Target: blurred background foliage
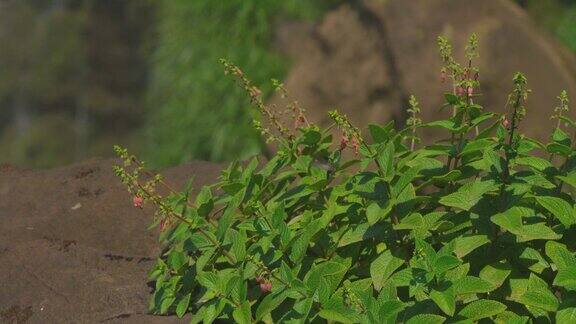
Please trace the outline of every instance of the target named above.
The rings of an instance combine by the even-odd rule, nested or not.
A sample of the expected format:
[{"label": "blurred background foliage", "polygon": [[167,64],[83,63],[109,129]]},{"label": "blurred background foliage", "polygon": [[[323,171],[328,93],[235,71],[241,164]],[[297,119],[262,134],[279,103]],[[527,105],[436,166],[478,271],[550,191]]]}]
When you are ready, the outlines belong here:
[{"label": "blurred background foliage", "polygon": [[[327,11],[346,0],[231,0],[225,1],[197,0],[5,0],[0,3],[0,163],[7,162],[29,167],[50,167],[69,163],[93,156],[112,156],[112,144],[121,144],[140,154],[157,166],[173,165],[193,159],[224,161],[243,157],[259,152],[262,145],[250,122],[254,116],[245,95],[230,82],[225,81],[218,59],[224,57],[238,64],[262,87],[265,96],[271,94],[270,78],[282,78],[291,64],[272,47],[274,26],[284,20],[317,20]],[[576,51],[576,0],[516,0],[536,21],[571,49]]]}]

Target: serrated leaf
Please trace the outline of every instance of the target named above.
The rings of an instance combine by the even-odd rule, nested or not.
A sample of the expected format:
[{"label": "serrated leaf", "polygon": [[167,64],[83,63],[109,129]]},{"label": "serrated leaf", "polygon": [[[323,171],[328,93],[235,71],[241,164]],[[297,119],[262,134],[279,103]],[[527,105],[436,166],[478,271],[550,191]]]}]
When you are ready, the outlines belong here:
[{"label": "serrated leaf", "polygon": [[396,197],[404,190],[406,186],[417,178],[421,168],[422,167],[418,166],[416,167],[412,167],[410,168],[399,177],[397,181],[393,184],[391,189],[392,195],[392,197]]},{"label": "serrated leaf", "polygon": [[277,291],[279,292],[269,294],[261,301],[256,311],[256,320],[258,321],[278,307],[287,297],[286,291]]},{"label": "serrated leaf", "polygon": [[219,280],[217,275],[215,273],[211,272],[204,272],[198,274],[197,277],[198,282],[203,286],[210,290],[218,290],[218,284]]},{"label": "serrated leaf", "polygon": [[474,301],[464,307],[458,314],[459,315],[471,320],[475,321],[481,319],[491,317],[499,314],[506,310],[506,305],[496,301],[483,299]]},{"label": "serrated leaf", "polygon": [[248,324],[252,323],[251,312],[251,307],[249,301],[248,302],[247,300],[242,303],[240,307],[236,307],[233,312],[233,317],[237,324]]},{"label": "serrated leaf", "polygon": [[522,253],[519,257],[519,262],[523,264],[532,271],[540,274],[546,269],[550,266],[541,254],[536,250],[530,247],[526,247]]},{"label": "serrated leaf", "polygon": [[433,269],[435,273],[435,274],[439,275],[444,273],[449,270],[457,266],[461,263],[459,259],[451,255],[443,255],[436,258],[436,259],[433,265]]},{"label": "serrated leaf", "polygon": [[188,309],[191,297],[191,293],[188,294],[178,302],[176,309],[176,315],[180,318],[182,318]]},{"label": "serrated leaf", "polygon": [[393,229],[400,230],[409,230],[421,228],[424,226],[424,223],[422,215],[418,213],[413,213],[402,219],[399,224],[395,225]]},{"label": "serrated leaf", "polygon": [[394,159],[395,147],[393,142],[388,142],[384,147],[378,154],[377,159],[380,169],[385,180],[389,180],[393,177],[394,164]]},{"label": "serrated leaf", "polygon": [[454,282],[454,292],[458,295],[468,294],[475,293],[484,293],[489,292],[495,289],[494,285],[487,281],[477,277],[471,276],[466,276],[460,279],[459,279]]},{"label": "serrated leaf", "polygon": [[545,196],[536,196],[536,200],[537,200],[539,204],[555,216],[565,227],[569,227],[575,223],[576,223],[576,216],[574,212],[574,208],[567,202],[561,198]]},{"label": "serrated leaf", "polygon": [[493,181],[481,181],[477,180],[477,181],[466,183],[455,192],[446,196],[442,197],[439,201],[442,205],[453,207],[465,210],[469,210],[477,204],[480,200],[484,194],[497,188]]},{"label": "serrated leaf", "polygon": [[568,146],[558,143],[551,143],[546,146],[546,148],[547,152],[551,154],[558,154],[563,156],[566,157],[570,156],[572,152],[572,149]]},{"label": "serrated leaf", "polygon": [[576,307],[569,307],[559,310],[556,314],[556,323],[560,324],[565,323],[576,323]]},{"label": "serrated leaf", "polygon": [[576,258],[573,253],[568,250],[565,245],[557,242],[552,241],[548,241],[545,246],[545,250],[546,254],[552,261],[558,270],[570,268],[576,268]]},{"label": "serrated leaf", "polygon": [[477,248],[489,242],[487,235],[474,235],[472,236],[461,236],[455,239],[454,252],[458,258],[462,258]]},{"label": "serrated leaf", "polygon": [[388,300],[379,305],[378,314],[381,320],[389,319],[390,318],[396,315],[403,310],[406,306],[404,303],[398,300]]},{"label": "serrated leaf", "polygon": [[432,290],[429,295],[429,296],[444,313],[450,316],[453,316],[455,311],[455,296],[453,290],[449,288],[443,291]]},{"label": "serrated leaf", "polygon": [[[558,301],[554,295],[550,290],[546,282],[531,272],[529,279],[524,281],[510,281],[512,289],[512,293],[511,298],[516,301],[527,306],[539,308],[549,312],[554,312],[558,307]],[[516,282],[522,285],[512,285]]]},{"label": "serrated leaf", "polygon": [[500,287],[511,273],[512,269],[509,263],[507,262],[500,262],[485,266],[480,272],[479,277],[484,280],[492,284],[493,287],[496,288]]},{"label": "serrated leaf", "polygon": [[576,290],[576,267],[568,267],[560,270],[558,272],[555,278],[553,283],[554,285],[563,287],[569,290]]},{"label": "serrated leaf", "polygon": [[563,182],[569,185],[574,188],[576,188],[576,171],[574,171],[569,173],[565,176],[557,176],[555,177],[559,179]]},{"label": "serrated leaf", "polygon": [[527,157],[519,157],[513,160],[516,164],[521,165],[528,166],[535,170],[542,171],[547,170],[545,169],[550,168],[554,166],[547,160],[537,157],[533,156],[529,156]]},{"label": "serrated leaf", "polygon": [[381,234],[384,229],[381,223],[373,226],[367,223],[362,223],[357,226],[347,229],[338,242],[338,248],[342,247],[365,240],[369,240]]},{"label": "serrated leaf", "polygon": [[375,290],[380,290],[386,281],[394,272],[397,269],[403,264],[404,264],[404,260],[395,256],[393,256],[390,250],[387,250],[382,253],[371,263],[370,268],[370,273],[374,286]]},{"label": "serrated leaf", "polygon": [[445,319],[445,317],[439,315],[433,314],[420,314],[410,318],[406,323],[407,324],[440,324],[444,323]]},{"label": "serrated leaf", "polygon": [[366,215],[368,222],[370,225],[374,225],[376,223],[380,220],[384,219],[388,216],[391,211],[393,206],[390,200],[387,200],[384,207],[379,207],[381,206],[377,203],[372,203],[367,207],[366,211]]},{"label": "serrated leaf", "polygon": [[386,142],[389,138],[389,132],[384,128],[378,125],[374,124],[370,124],[368,125],[369,131],[375,143],[382,143]]}]

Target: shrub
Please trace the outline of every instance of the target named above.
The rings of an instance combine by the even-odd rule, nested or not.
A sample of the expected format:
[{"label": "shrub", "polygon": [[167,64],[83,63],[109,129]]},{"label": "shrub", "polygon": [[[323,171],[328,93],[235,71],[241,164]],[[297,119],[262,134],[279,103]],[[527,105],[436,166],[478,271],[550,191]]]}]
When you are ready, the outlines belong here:
[{"label": "shrub", "polygon": [[[191,322],[223,320],[240,322],[316,322],[427,323],[486,321],[524,323],[533,320],[568,323],[576,319],[576,257],[573,252],[575,215],[572,191],[576,184],[574,140],[566,132],[576,124],[566,116],[569,101],[563,91],[553,117],[559,121],[547,145],[518,133],[529,93],[525,76],[516,73],[506,115],[487,112],[476,102],[479,85],[478,71],[472,64],[478,48],[474,35],[466,49],[467,64],[456,63],[448,40],[439,37],[440,52],[444,65],[440,75],[444,82],[452,81],[452,91],[446,94],[446,107],[454,112],[448,120],[420,121],[418,101],[412,96],[406,128],[396,130],[393,124],[369,125],[370,141],[344,116],[332,111],[333,127],[323,129],[309,123],[299,106],[289,105],[295,126],[284,124],[278,114],[263,103],[260,93],[237,67],[224,61],[225,68],[248,93],[268,122],[255,127],[278,146],[277,154],[267,162],[254,158],[248,163],[231,163],[215,184],[203,187],[193,201],[189,201],[190,187],[161,197],[158,193],[164,183],[160,175],[149,174],[140,161],[121,148],[116,148],[126,164],[115,169],[135,198],[135,207],[149,202],[157,207],[156,225],[160,223],[165,250],[149,274],[156,284],[150,307],[153,313],[192,313]],[[429,145],[420,144],[418,130],[430,126],[446,133],[449,139]],[[333,134],[342,134],[335,145]]]}]

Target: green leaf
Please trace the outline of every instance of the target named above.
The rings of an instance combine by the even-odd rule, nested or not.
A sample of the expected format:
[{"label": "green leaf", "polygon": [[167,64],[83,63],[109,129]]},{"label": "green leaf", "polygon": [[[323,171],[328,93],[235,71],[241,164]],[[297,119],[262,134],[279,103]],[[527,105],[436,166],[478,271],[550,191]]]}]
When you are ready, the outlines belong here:
[{"label": "green leaf", "polygon": [[483,299],[474,301],[464,307],[458,314],[459,315],[474,321],[485,318],[491,317],[499,314],[506,310],[506,305],[496,301]]},{"label": "green leaf", "polygon": [[176,309],[176,315],[180,318],[182,318],[187,310],[190,302],[191,297],[191,293],[188,294],[178,302]]},{"label": "green leaf", "polygon": [[368,127],[372,137],[375,143],[382,143],[386,142],[389,138],[389,132],[384,128],[378,125],[374,124],[369,124]]},{"label": "green leaf", "polygon": [[445,273],[446,271],[451,269],[459,265],[460,265],[460,260],[457,258],[451,255],[442,255],[435,260],[433,267],[435,274],[439,275]]},{"label": "green leaf", "polygon": [[444,313],[450,316],[453,316],[455,311],[455,298],[454,291],[450,288],[443,291],[432,290],[429,296]]},{"label": "green leaf", "polygon": [[576,290],[576,267],[567,267],[569,268],[564,268],[558,271],[553,283],[554,285],[563,287],[569,290]]},{"label": "green leaf", "polygon": [[574,171],[569,173],[565,176],[556,176],[556,178],[560,179],[560,180],[574,188],[576,188],[576,171]]},{"label": "green leaf", "polygon": [[493,190],[497,189],[493,181],[484,181],[476,180],[476,181],[465,184],[461,187],[455,192],[446,196],[442,197],[439,201],[442,205],[453,207],[465,210],[469,210],[477,204],[485,193],[489,192]]},{"label": "green leaf", "polygon": [[574,213],[574,208],[567,202],[561,198],[544,196],[536,196],[536,200],[537,200],[539,204],[555,216],[565,227],[569,227],[575,223],[576,223],[576,216]]},{"label": "green leaf", "polygon": [[472,276],[466,276],[459,279],[454,283],[454,290],[457,295],[469,294],[474,293],[484,293],[489,292],[495,289],[493,284],[480,278]]},{"label": "green leaf", "polygon": [[317,219],[310,224],[305,228],[303,229],[303,233],[300,233],[297,237],[292,247],[290,258],[292,261],[297,263],[301,261],[304,257],[309,245],[312,238],[321,228],[322,224],[321,220]]},{"label": "green leaf", "polygon": [[236,323],[241,324],[248,324],[252,323],[250,302],[246,300],[241,304],[241,306],[240,307],[236,307],[233,312],[233,317]]},{"label": "green leaf", "polygon": [[552,261],[558,270],[566,269],[571,268],[576,268],[576,258],[573,253],[568,250],[565,245],[557,242],[552,241],[548,241],[545,246],[545,250],[546,254]]},{"label": "green leaf", "polygon": [[563,237],[555,232],[543,223],[538,223],[526,225],[523,224],[523,216],[533,216],[533,211],[530,209],[516,206],[511,208],[504,212],[491,217],[491,221],[499,226],[517,236],[517,242],[523,242],[533,240],[554,240]]},{"label": "green leaf", "polygon": [[381,171],[385,180],[391,180],[393,175],[394,165],[394,159],[395,147],[393,142],[388,142],[384,147],[378,154],[377,159],[380,167],[380,171]]},{"label": "green leaf", "polygon": [[544,258],[538,251],[530,247],[526,247],[522,253],[519,257],[519,262],[523,264],[532,271],[540,274],[551,265],[547,262]]},{"label": "green leaf", "polygon": [[203,286],[209,290],[213,290],[217,291],[219,286],[218,284],[219,280],[217,275],[215,273],[211,272],[204,272],[198,274],[197,277],[198,282]]},{"label": "green leaf", "polygon": [[421,228],[424,226],[424,221],[422,215],[418,213],[413,213],[408,216],[403,218],[400,222],[400,223],[394,226],[394,229],[399,230],[409,230]]},{"label": "green leaf", "polygon": [[565,323],[576,323],[576,307],[569,307],[559,310],[556,314],[556,323],[560,324]]},{"label": "green leaf", "polygon": [[569,157],[572,153],[572,149],[568,146],[562,144],[556,143],[551,143],[546,146],[546,148],[547,152],[551,154],[557,154],[561,155],[565,157]]},{"label": "green leaf", "polygon": [[506,261],[500,262],[485,266],[480,272],[479,277],[484,280],[492,284],[493,287],[496,288],[501,286],[512,271],[510,264]]},{"label": "green leaf", "polygon": [[458,258],[462,258],[477,248],[489,242],[490,242],[487,235],[474,235],[472,236],[462,236],[458,237],[453,241],[455,241],[454,246],[454,252]]},{"label": "green leaf", "polygon": [[173,296],[168,296],[162,300],[160,307],[160,312],[161,314],[165,314],[171,306],[172,306],[176,299],[176,297],[172,295]]},{"label": "green leaf", "polygon": [[358,322],[353,315],[352,317],[350,313],[347,309],[329,308],[322,308],[318,314],[321,317],[329,321],[339,323],[351,323]]},{"label": "green leaf", "polygon": [[558,301],[554,295],[550,290],[546,282],[531,272],[529,279],[521,281],[517,280],[511,281],[512,294],[511,299],[525,305],[539,308],[549,312],[554,312],[558,307]]},{"label": "green leaf", "polygon": [[549,161],[542,158],[531,156],[527,156],[529,157],[519,157],[514,160],[515,163],[519,165],[523,165],[531,167],[531,168],[539,171],[543,171],[547,169],[548,168],[552,168],[553,166]]},{"label": "green leaf", "polygon": [[388,319],[394,316],[403,310],[406,306],[404,303],[398,300],[388,300],[379,305],[380,306],[378,312],[379,316],[381,320]]},{"label": "green leaf", "polygon": [[232,199],[228,204],[225,210],[220,218],[218,222],[217,233],[217,238],[221,241],[224,237],[228,229],[231,225],[233,221],[233,218],[236,212],[236,210],[240,204],[243,198],[245,190],[243,190],[234,195]]},{"label": "green leaf", "polygon": [[256,320],[259,321],[266,315],[273,311],[275,309],[286,299],[287,295],[286,291],[278,291],[278,292],[267,295],[260,303],[256,311]]},{"label": "green leaf", "polygon": [[362,223],[357,226],[354,226],[346,230],[338,242],[338,248],[343,247],[348,245],[366,240],[369,240],[380,235],[384,229],[382,224],[371,226],[367,223]]},{"label": "green leaf", "polygon": [[407,324],[440,324],[444,323],[445,319],[446,318],[439,315],[431,314],[420,314],[410,318],[406,323]]},{"label": "green leaf", "polygon": [[377,203],[372,203],[367,207],[366,211],[366,215],[368,222],[370,225],[374,225],[376,223],[380,220],[384,219],[388,216],[392,209],[393,205],[390,200],[386,200],[386,204],[383,208]]},{"label": "green leaf", "polygon": [[404,263],[403,259],[393,256],[390,250],[387,250],[382,253],[371,263],[370,268],[370,273],[373,283],[375,289],[379,291],[386,281],[394,272],[397,269]]},{"label": "green leaf", "polygon": [[391,189],[392,195],[392,197],[396,197],[404,190],[406,186],[417,178],[421,168],[420,166],[415,166],[417,167],[412,167],[410,168],[399,177],[397,181],[393,184]]},{"label": "green leaf", "polygon": [[304,282],[309,290],[314,291],[320,291],[320,301],[326,301],[337,288],[348,269],[348,265],[343,262],[330,261],[326,261],[315,265],[306,275]]}]

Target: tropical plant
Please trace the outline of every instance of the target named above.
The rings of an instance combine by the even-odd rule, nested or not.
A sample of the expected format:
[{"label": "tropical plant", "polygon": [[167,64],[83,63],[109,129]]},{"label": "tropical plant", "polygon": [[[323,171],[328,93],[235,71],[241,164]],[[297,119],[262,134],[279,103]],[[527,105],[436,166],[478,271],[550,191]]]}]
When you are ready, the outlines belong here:
[{"label": "tropical plant", "polygon": [[[443,65],[441,77],[448,87],[445,108],[453,110],[450,119],[423,122],[419,117],[420,105],[411,97],[407,127],[397,130],[392,122],[382,125],[369,125],[370,141],[342,114],[330,112],[334,125],[324,130],[310,123],[298,106],[288,105],[294,125],[284,123],[277,112],[264,104],[261,93],[239,68],[223,60],[226,69],[248,93],[267,123],[255,123],[259,131],[278,146],[275,156],[267,161],[255,157],[249,163],[233,163],[221,173],[218,183],[204,186],[192,200],[190,184],[181,192],[173,190],[160,176],[147,171],[142,162],[122,148],[116,148],[125,164],[114,169],[133,195],[137,208],[151,202],[156,208],[156,223],[163,229],[160,239],[166,248],[149,274],[156,284],[150,307],[153,313],[192,313],[191,322],[209,323],[219,319],[241,323],[264,322],[425,323],[464,322],[526,323],[535,321],[571,323],[576,320],[576,278],[574,189],[576,182],[574,139],[568,134],[576,125],[567,115],[569,99],[563,91],[554,115],[558,122],[547,145],[522,135],[519,130],[529,93],[525,76],[515,74],[506,114],[500,115],[485,111],[478,103],[479,72],[472,64],[477,54],[477,39],[473,35],[466,50],[466,64],[460,64],[453,58],[451,44],[444,38],[438,38]],[[418,136],[420,128],[437,128],[448,135],[446,140],[424,146]],[[162,197],[160,187],[165,185],[171,193]],[[334,144],[333,134],[342,134]]]}]

